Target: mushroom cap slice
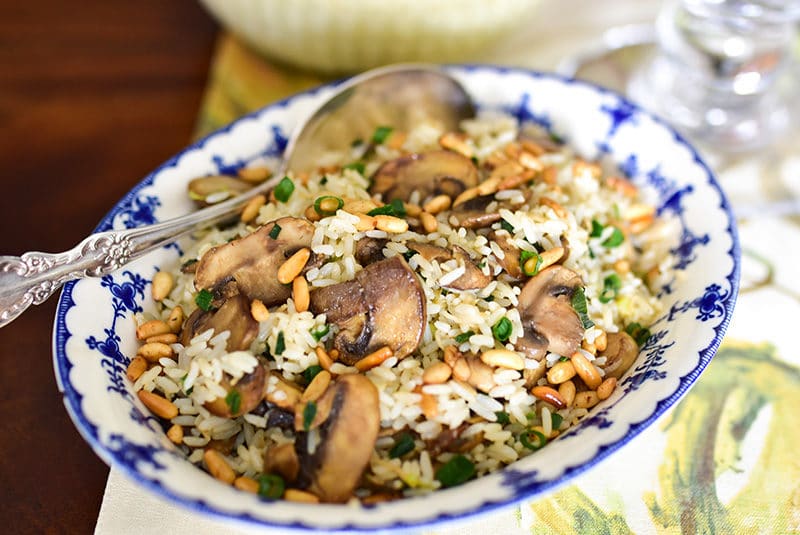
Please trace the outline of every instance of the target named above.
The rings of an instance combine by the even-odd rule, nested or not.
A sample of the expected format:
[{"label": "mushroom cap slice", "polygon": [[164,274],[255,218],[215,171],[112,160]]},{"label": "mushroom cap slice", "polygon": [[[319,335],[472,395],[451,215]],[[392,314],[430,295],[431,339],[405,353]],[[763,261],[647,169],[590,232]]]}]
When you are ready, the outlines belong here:
[{"label": "mushroom cap slice", "polygon": [[225,374],[220,384],[229,394],[235,390],[238,394],[238,405],[237,410],[233,411],[227,396],[218,398],[204,404],[205,409],[218,416],[228,418],[235,418],[249,412],[258,406],[263,399],[266,374],[263,366],[259,363],[252,372],[241,377],[235,385],[231,384],[230,378]]},{"label": "mushroom cap slice", "polygon": [[373,451],[380,425],[380,409],[378,391],[369,379],[359,373],[339,376],[327,389],[317,404],[330,404],[331,409],[325,421],[314,431],[319,433],[319,443],[314,451],[309,452],[308,433],[299,433],[295,445],[300,463],[300,472],[298,476],[298,484],[318,496],[323,502],[342,503],[348,500],[359,481]]},{"label": "mushroom cap slice", "polygon": [[493,231],[487,236],[500,247],[504,254],[503,259],[497,258],[497,262],[501,265],[507,274],[514,279],[519,281],[525,278],[520,265],[520,250],[517,246],[513,244],[510,235],[506,232],[501,232]]},{"label": "mushroom cap slice", "polygon": [[384,163],[372,176],[371,194],[381,194],[384,201],[399,199],[406,201],[414,190],[419,191],[421,200],[433,194],[445,194],[454,197],[466,189],[477,185],[479,178],[477,169],[470,159],[460,154],[444,150],[435,150],[429,152],[409,154]]},{"label": "mushroom cap slice", "polygon": [[356,260],[360,265],[364,266],[384,259],[383,250],[384,247],[388,241],[387,239],[366,237],[363,237],[356,242],[354,256]]},{"label": "mushroom cap slice", "polygon": [[607,358],[604,368],[606,377],[614,377],[618,379],[630,368],[638,356],[640,349],[635,340],[626,332],[621,331],[616,333],[607,333],[607,345],[605,350],[599,353],[599,356]]},{"label": "mushroom cap slice", "polygon": [[347,364],[353,364],[378,349],[388,346],[398,359],[405,357],[416,349],[423,335],[427,319],[425,296],[421,285],[415,274],[401,256],[397,256],[367,265],[353,280],[317,289],[311,293],[311,309],[314,314],[325,313],[328,321],[337,325],[339,330],[334,339],[334,346],[341,354],[340,359]]},{"label": "mushroom cap slice", "polygon": [[[206,252],[198,262],[195,275],[195,287],[220,293],[229,283],[235,282],[238,291],[250,299],[260,299],[267,307],[286,301],[291,294],[291,287],[280,283],[277,278],[278,270],[285,260],[301,248],[310,246],[314,230],[313,224],[303,219],[285,217],[266,224],[247,236],[213,248]],[[276,238],[269,237],[276,223],[281,228]]]},{"label": "mushroom cap slice", "polygon": [[468,290],[483,289],[492,281],[491,277],[485,274],[472,260],[467,252],[459,246],[453,246],[452,252],[445,248],[428,243],[414,242],[409,242],[405,245],[410,249],[418,253],[424,258],[429,261],[435,261],[442,263],[454,258],[465,266],[465,273],[450,283],[442,286],[445,288],[463,291]]},{"label": "mushroom cap slice", "polygon": [[578,315],[572,306],[571,300],[575,290],[583,284],[579,275],[560,265],[554,265],[543,270],[527,282],[520,293],[518,306],[523,327],[524,335],[517,340],[515,347],[530,358],[541,359],[547,351],[562,355],[568,356],[577,351],[585,330]]},{"label": "mushroom cap slice", "polygon": [[204,311],[198,308],[188,317],[181,332],[180,341],[185,346],[189,345],[193,337],[209,329],[213,329],[216,335],[227,330],[231,333],[226,343],[227,351],[247,350],[258,333],[258,322],[253,319],[250,310],[249,300],[241,295],[236,295],[225,300],[223,304],[216,310]]}]

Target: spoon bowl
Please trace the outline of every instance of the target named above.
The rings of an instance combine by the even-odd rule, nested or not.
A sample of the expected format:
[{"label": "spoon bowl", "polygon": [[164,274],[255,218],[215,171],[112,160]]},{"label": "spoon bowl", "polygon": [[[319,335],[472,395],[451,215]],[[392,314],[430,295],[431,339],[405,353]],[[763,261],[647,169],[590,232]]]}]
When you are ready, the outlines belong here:
[{"label": "spoon bowl", "polygon": [[0,328],[11,322],[32,304],[41,304],[67,281],[90,276],[99,277],[116,270],[142,255],[172,242],[189,232],[225,221],[239,213],[249,200],[272,189],[288,170],[305,171],[322,151],[342,150],[354,138],[368,139],[377,126],[390,124],[400,127],[425,119],[439,122],[448,129],[454,129],[461,120],[475,114],[471,98],[458,81],[436,66],[421,64],[401,64],[372,70],[343,82],[335,93],[294,130],[287,144],[281,164],[270,179],[238,196],[189,214],[160,223],[121,231],[111,231],[93,234],[69,251],[55,254],[28,252],[18,257],[0,255]]}]

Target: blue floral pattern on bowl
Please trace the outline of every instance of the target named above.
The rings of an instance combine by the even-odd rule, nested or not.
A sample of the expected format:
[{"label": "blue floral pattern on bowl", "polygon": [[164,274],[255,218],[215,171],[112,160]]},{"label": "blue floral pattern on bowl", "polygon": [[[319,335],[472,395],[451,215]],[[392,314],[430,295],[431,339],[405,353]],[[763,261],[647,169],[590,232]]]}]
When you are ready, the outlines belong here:
[{"label": "blue floral pattern on bowl", "polygon": [[[68,283],[60,298],[54,334],[54,365],[66,406],[77,428],[98,455],[153,493],[197,512],[287,530],[383,530],[425,527],[506,506],[551,490],[590,468],[634,438],[680,398],[712,358],[730,320],[738,289],[739,248],[732,211],[714,178],[695,150],[668,126],[612,92],[581,82],[539,72],[484,66],[450,67],[473,95],[481,109],[503,109],[526,121],[537,122],[568,142],[587,159],[604,159],[654,196],[660,216],[674,219],[682,233],[674,251],[677,277],[662,288],[666,313],[657,321],[633,368],[622,378],[618,392],[595,408],[580,424],[546,448],[497,473],[426,497],[364,507],[318,506],[310,516],[307,506],[283,502],[266,502],[218,482],[183,459],[167,439],[159,422],[141,405],[124,373],[136,346],[133,315],[154,305],[146,290],[158,266],[177,264],[180,247],[169,246],[136,261],[123,271],[97,279]],[[280,156],[292,126],[333,90],[330,85],[269,106],[237,121],[184,150],[147,177],[113,208],[96,230],[133,227],[178,215],[192,208],[184,193],[186,183],[195,176],[234,171],[250,162]]]}]

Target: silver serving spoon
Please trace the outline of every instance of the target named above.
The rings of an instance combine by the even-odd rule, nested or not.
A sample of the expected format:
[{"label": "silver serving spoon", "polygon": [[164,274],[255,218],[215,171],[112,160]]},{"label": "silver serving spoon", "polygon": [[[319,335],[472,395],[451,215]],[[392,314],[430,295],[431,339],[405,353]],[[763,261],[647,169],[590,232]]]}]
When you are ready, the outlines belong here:
[{"label": "silver serving spoon", "polygon": [[354,77],[341,84],[335,93],[294,130],[285,150],[283,161],[271,179],[234,198],[189,214],[156,224],[127,230],[101,232],[89,236],[71,250],[56,254],[28,252],[18,257],[0,255],[0,327],[7,325],[32,304],[41,304],[66,282],[89,276],[98,277],[116,270],[135,259],[196,229],[210,226],[235,216],[250,199],[273,188],[289,169],[302,172],[311,169],[319,152],[347,149],[354,138],[369,139],[377,126],[386,125],[405,130],[422,119],[439,120],[445,129],[455,129],[461,119],[475,115],[472,101],[462,86],[440,68],[430,65],[407,64],[379,68]]}]

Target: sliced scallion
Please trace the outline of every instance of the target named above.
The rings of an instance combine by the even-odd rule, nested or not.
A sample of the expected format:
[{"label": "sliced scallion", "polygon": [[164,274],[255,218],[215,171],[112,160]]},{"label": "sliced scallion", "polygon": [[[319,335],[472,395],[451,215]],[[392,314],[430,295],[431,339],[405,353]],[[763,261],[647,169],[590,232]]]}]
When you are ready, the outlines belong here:
[{"label": "sliced scallion", "polygon": [[599,298],[600,302],[607,303],[615,299],[622,284],[620,277],[616,274],[612,274],[604,278],[604,286]]},{"label": "sliced scallion", "polygon": [[504,344],[509,338],[513,329],[513,324],[508,318],[504,316],[497,321],[492,327],[492,332],[495,339]]},{"label": "sliced scallion", "polygon": [[588,329],[595,325],[593,322],[588,316],[588,307],[583,287],[577,287],[574,292],[571,299],[571,303],[573,308],[577,313],[582,323],[584,329]]},{"label": "sliced scallion", "polygon": [[440,481],[443,487],[453,487],[461,484],[472,478],[476,471],[474,464],[463,455],[459,454],[453,457],[436,471],[435,478]]},{"label": "sliced scallion", "polygon": [[277,200],[284,203],[288,201],[292,194],[295,188],[293,181],[288,177],[284,177],[273,190],[274,195]]},{"label": "sliced scallion", "polygon": [[321,196],[316,199],[313,206],[316,213],[322,216],[330,216],[336,214],[336,212],[344,206],[344,200],[335,196]]}]

